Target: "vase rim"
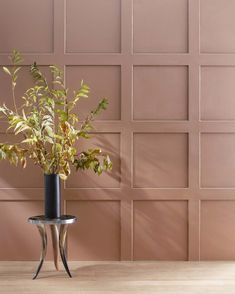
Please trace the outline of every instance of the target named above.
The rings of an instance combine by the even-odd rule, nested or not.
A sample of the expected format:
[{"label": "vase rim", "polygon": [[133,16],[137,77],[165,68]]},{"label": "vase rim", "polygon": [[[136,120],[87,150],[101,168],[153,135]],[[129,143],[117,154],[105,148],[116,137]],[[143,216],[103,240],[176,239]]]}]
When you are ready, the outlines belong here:
[{"label": "vase rim", "polygon": [[44,173],[44,177],[59,177],[59,174],[55,173],[47,174]]},{"label": "vase rim", "polygon": [[52,173],[48,174],[44,173],[44,175],[60,175],[57,173]]}]

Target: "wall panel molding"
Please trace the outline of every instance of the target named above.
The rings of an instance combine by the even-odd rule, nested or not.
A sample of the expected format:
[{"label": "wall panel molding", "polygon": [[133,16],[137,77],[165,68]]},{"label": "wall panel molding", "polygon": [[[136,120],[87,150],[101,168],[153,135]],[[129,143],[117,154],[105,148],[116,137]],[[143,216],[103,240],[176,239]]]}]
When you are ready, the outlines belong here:
[{"label": "wall panel molding", "polygon": [[[65,212],[77,214],[80,219],[73,229],[70,255],[72,259],[102,259],[131,260],[135,259],[194,260],[235,259],[233,252],[234,239],[229,236],[235,225],[233,214],[235,197],[234,156],[235,117],[233,96],[235,75],[235,60],[234,1],[229,0],[226,7],[218,0],[101,0],[97,2],[89,0],[44,0],[39,4],[31,0],[24,0],[19,6],[29,8],[17,10],[17,1],[10,12],[8,0],[1,0],[0,39],[5,41],[0,50],[0,65],[9,65],[8,54],[14,47],[22,51],[24,59],[23,65],[27,66],[36,60],[41,67],[56,64],[65,69],[65,81],[69,87],[79,87],[80,79],[85,77],[92,87],[92,97],[88,104],[92,106],[102,94],[110,97],[110,108],[94,125],[101,144],[110,152],[115,164],[114,172],[101,178],[86,175],[74,174],[62,188]],[[23,217],[29,216],[32,210],[24,211],[23,201],[33,203],[43,199],[43,178],[31,165],[28,171],[15,170],[4,162],[0,166],[0,210],[11,213],[13,207]],[[100,233],[105,240],[97,242],[99,248],[94,248],[95,240],[86,230],[95,230],[96,222],[105,226],[105,231]],[[0,72],[0,102],[10,101],[11,97],[6,88],[6,83]],[[210,252],[206,248],[216,241],[217,235],[231,242],[221,243]],[[8,22],[15,14],[17,25],[16,36]],[[0,254],[10,259],[12,248],[2,248]],[[0,138],[4,138],[5,121],[0,121]],[[24,17],[31,25],[29,33],[22,33],[25,27]],[[41,25],[41,13],[34,14],[36,7],[45,15],[45,21]],[[16,223],[7,224],[9,231],[18,228]],[[86,114],[87,106],[80,104],[82,112]],[[32,259],[32,252],[23,258]],[[25,76],[23,84],[27,86],[28,80]],[[147,243],[143,241],[143,235],[148,239]],[[219,221],[225,219],[224,227]],[[27,174],[31,180],[27,183]],[[82,10],[89,11],[89,15]]]}]

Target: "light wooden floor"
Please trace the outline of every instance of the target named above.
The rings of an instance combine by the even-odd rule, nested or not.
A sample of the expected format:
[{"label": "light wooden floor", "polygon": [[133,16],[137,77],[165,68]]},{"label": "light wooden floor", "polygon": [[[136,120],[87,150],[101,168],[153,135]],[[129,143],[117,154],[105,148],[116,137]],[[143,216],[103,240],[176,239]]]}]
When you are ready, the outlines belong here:
[{"label": "light wooden floor", "polygon": [[73,278],[69,279],[63,270],[55,272],[51,262],[46,262],[37,280],[31,280],[34,271],[37,263],[33,262],[0,262],[0,294],[18,293],[27,294],[76,294],[99,294],[126,293],[145,294],[183,294],[181,293],[194,294],[235,294],[235,262],[79,262],[69,262]]}]

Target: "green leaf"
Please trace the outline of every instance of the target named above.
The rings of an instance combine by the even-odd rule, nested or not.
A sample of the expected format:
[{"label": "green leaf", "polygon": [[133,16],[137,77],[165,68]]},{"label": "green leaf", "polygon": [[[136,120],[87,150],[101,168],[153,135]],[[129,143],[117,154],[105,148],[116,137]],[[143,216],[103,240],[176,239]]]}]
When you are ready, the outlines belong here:
[{"label": "green leaf", "polygon": [[7,74],[11,76],[12,76],[11,72],[10,71],[7,67],[3,67],[3,71]]},{"label": "green leaf", "polygon": [[5,159],[6,159],[6,154],[1,148],[0,150],[0,160]]},{"label": "green leaf", "polygon": [[23,121],[19,121],[16,125],[14,129],[14,131],[15,131],[24,124],[26,123]]},{"label": "green leaf", "polygon": [[46,125],[45,130],[50,137],[54,137],[54,134],[53,129],[49,126],[47,126]]},{"label": "green leaf", "polygon": [[20,53],[15,49],[14,49],[11,56],[10,55],[10,59],[13,64],[13,65],[17,65],[21,63],[22,63],[23,60]]},{"label": "green leaf", "polygon": [[22,109],[22,113],[24,120],[27,120],[24,110],[25,109]]},{"label": "green leaf", "polygon": [[51,144],[54,144],[54,142],[52,138],[48,136],[45,136],[45,142],[47,142]]},{"label": "green leaf", "polygon": [[76,95],[78,97],[88,98],[89,96],[81,92]]},{"label": "green leaf", "polygon": [[63,136],[56,134],[54,134],[54,138],[61,140],[65,139],[64,138]]},{"label": "green leaf", "polygon": [[27,125],[25,125],[21,127],[15,132],[15,136],[16,135],[26,130],[29,130],[31,128]]},{"label": "green leaf", "polygon": [[36,142],[37,142],[37,141],[36,137],[32,138],[28,138],[22,141],[21,143],[28,143],[32,144]]},{"label": "green leaf", "polygon": [[17,67],[13,73],[15,76],[21,68],[22,67]]},{"label": "green leaf", "polygon": [[67,178],[68,177],[64,174],[60,173],[59,176],[62,180],[66,180]]}]

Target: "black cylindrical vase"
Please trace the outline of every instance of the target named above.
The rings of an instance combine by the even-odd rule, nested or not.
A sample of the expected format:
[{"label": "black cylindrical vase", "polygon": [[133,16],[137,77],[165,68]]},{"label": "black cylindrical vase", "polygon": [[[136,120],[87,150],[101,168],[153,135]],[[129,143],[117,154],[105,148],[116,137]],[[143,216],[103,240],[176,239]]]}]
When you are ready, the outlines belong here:
[{"label": "black cylindrical vase", "polygon": [[60,179],[58,174],[46,174],[44,175],[45,195],[45,207],[44,205],[45,211],[45,217],[48,218],[54,219],[55,218],[59,218],[61,215],[61,204],[60,185]]}]

